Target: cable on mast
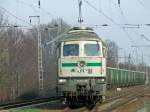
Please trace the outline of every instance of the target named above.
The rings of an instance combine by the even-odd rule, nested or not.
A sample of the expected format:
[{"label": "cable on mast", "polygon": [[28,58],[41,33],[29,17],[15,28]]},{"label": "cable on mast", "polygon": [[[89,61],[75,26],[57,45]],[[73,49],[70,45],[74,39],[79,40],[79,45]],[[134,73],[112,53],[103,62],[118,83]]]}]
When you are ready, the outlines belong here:
[{"label": "cable on mast", "polygon": [[32,21],[30,17],[29,16],[30,20],[29,19],[30,23],[30,25]]},{"label": "cable on mast", "polygon": [[120,8],[120,0],[118,0],[118,4]]},{"label": "cable on mast", "polygon": [[41,7],[41,3],[40,0],[38,2],[38,7],[40,8]]},{"label": "cable on mast", "polygon": [[78,0],[79,6],[79,16],[78,21],[80,24],[80,26],[83,21],[82,12],[82,7],[81,9],[82,5],[82,0]]}]

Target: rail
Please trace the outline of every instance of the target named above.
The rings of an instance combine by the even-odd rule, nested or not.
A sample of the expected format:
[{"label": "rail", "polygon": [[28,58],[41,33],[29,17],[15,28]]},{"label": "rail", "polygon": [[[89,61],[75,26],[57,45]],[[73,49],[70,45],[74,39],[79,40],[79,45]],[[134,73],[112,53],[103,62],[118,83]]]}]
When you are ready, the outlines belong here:
[{"label": "rail", "polygon": [[17,102],[2,104],[0,106],[0,110],[9,109],[21,107],[28,106],[36,104],[49,102],[55,100],[59,99],[61,97],[48,97],[46,98],[42,98],[29,100]]}]

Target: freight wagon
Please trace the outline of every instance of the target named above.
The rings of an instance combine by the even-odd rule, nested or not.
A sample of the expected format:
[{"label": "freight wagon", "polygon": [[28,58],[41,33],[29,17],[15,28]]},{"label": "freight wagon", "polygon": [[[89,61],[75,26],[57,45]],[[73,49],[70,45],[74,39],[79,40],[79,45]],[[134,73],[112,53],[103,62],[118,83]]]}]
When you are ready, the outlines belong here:
[{"label": "freight wagon", "polygon": [[123,87],[128,86],[141,85],[145,83],[146,77],[146,73],[144,72],[135,71],[122,69],[107,67],[107,86],[108,88],[117,87]]}]

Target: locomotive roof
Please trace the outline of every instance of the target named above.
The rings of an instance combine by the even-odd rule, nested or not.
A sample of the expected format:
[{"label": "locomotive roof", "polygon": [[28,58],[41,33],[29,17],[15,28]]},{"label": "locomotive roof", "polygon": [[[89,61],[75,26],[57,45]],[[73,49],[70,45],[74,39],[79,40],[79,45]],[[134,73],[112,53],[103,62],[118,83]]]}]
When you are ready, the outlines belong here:
[{"label": "locomotive roof", "polygon": [[87,40],[92,41],[101,41],[104,45],[105,43],[106,42],[102,42],[104,41],[96,34],[92,28],[88,27],[72,27],[74,28],[70,29],[67,33],[63,34],[59,40],[60,41],[79,41],[77,40],[81,41],[79,40],[84,41],[89,41]]}]

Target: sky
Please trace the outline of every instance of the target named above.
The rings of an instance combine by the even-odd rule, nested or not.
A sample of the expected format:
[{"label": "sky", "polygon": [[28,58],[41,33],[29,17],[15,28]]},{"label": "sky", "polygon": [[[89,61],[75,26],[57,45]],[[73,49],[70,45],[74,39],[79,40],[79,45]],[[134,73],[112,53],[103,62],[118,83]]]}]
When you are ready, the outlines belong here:
[{"label": "sky", "polygon": [[[146,63],[150,65],[150,58],[149,60],[150,54],[150,48],[140,48],[136,49],[131,47],[133,45],[150,45],[150,42],[144,39],[141,35],[143,35],[149,39],[150,39],[150,26],[144,25],[146,24],[150,24],[150,1],[148,0],[120,0],[121,2],[120,6],[119,8],[118,1],[119,0],[83,0],[82,9],[83,17],[84,21],[83,25],[87,26],[96,25],[108,24],[109,26],[94,28],[94,29],[103,40],[109,39],[116,42],[120,49],[119,52],[120,57],[124,57],[124,55],[128,56],[130,52],[133,57],[134,57],[134,61],[139,62],[141,62],[142,56],[142,52]],[[41,0],[41,7],[40,11],[37,7],[38,5],[38,0],[0,0],[0,8],[4,8],[8,11],[10,12],[14,15],[26,21],[27,22],[29,22],[29,16],[40,15],[41,19],[41,23],[47,23],[51,21],[53,19],[61,17],[65,21],[72,26],[78,25],[78,0]],[[16,19],[6,12],[5,13],[11,23],[19,24],[20,25],[28,26],[29,25]],[[141,24],[140,28],[127,28],[123,29],[122,26],[120,28],[120,24]],[[87,2],[93,5],[97,10],[97,11],[88,4],[84,1],[89,1]],[[38,20],[34,19],[32,24],[36,24]],[[103,16],[106,15],[107,17]],[[138,58],[137,56],[138,53]]]}]

